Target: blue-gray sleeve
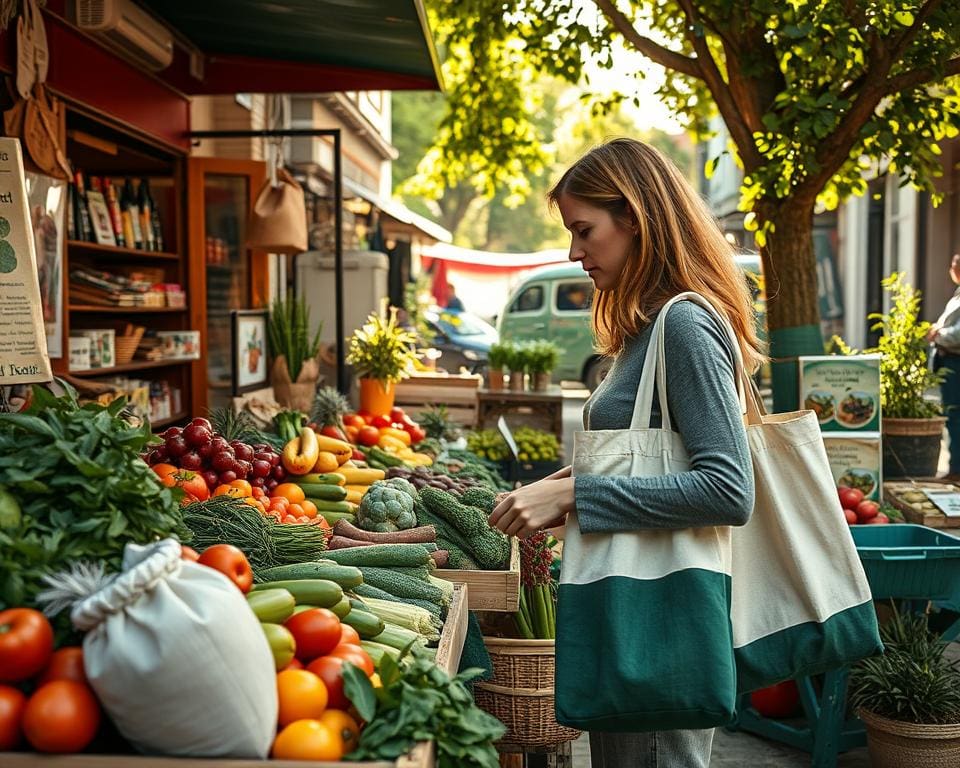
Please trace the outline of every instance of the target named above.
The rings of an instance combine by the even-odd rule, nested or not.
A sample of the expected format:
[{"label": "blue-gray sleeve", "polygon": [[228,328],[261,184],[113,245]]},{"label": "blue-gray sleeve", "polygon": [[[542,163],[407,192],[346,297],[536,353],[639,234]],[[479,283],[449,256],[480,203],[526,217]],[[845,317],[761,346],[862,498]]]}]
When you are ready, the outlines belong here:
[{"label": "blue-gray sleeve", "polygon": [[669,409],[688,454],[691,469],[682,473],[653,477],[579,475],[575,477],[575,504],[582,533],[609,533],[648,528],[667,529],[722,525],[743,525],[748,521],[754,502],[753,470],[739,400],[734,386],[734,362],[720,326],[707,313],[669,310],[665,331]]}]

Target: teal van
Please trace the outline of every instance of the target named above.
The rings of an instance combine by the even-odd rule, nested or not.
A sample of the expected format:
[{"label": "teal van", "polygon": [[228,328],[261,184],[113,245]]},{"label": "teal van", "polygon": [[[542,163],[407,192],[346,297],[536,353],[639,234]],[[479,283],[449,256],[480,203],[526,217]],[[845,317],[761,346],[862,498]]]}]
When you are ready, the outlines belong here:
[{"label": "teal van", "polygon": [[[496,321],[500,339],[520,341],[545,339],[556,343],[561,351],[560,361],[553,374],[553,380],[582,381],[592,392],[602,380],[612,363],[610,359],[599,356],[594,350],[591,326],[592,281],[578,264],[565,263],[538,268],[528,273],[510,296]],[[744,251],[734,257],[744,271],[751,287],[760,328],[764,328],[763,307],[763,287],[759,254]]]}]

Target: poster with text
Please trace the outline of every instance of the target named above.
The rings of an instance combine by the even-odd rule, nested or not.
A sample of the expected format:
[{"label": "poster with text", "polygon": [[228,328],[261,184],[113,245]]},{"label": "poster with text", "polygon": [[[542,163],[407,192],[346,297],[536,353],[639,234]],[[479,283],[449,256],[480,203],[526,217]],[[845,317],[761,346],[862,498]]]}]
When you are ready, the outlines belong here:
[{"label": "poster with text", "polygon": [[861,491],[866,498],[879,501],[881,497],[882,481],[882,463],[881,440],[880,435],[824,435],[824,444],[834,481],[838,488],[853,488]]},{"label": "poster with text", "polygon": [[45,328],[49,358],[61,358],[63,354],[62,344],[63,302],[62,259],[66,222],[67,182],[43,175],[27,172],[25,182],[37,261],[37,269],[43,319]]},{"label": "poster with text", "polygon": [[816,413],[822,433],[880,432],[881,415],[880,382],[880,355],[826,356],[799,357],[801,408],[812,410]]}]

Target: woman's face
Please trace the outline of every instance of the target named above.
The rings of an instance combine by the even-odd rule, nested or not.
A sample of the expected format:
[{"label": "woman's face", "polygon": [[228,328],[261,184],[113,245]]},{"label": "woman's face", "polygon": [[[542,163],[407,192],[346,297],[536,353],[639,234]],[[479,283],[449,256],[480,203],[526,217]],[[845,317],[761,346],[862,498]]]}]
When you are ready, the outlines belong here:
[{"label": "woman's face", "polygon": [[605,209],[591,205],[565,193],[560,195],[557,202],[565,226],[571,233],[570,260],[581,265],[593,281],[598,290],[610,290],[617,285],[626,262],[635,236],[633,232],[619,224]]},{"label": "woman's face", "polygon": [[960,285],[960,254],[954,254],[951,261],[950,270],[950,276],[954,283]]}]

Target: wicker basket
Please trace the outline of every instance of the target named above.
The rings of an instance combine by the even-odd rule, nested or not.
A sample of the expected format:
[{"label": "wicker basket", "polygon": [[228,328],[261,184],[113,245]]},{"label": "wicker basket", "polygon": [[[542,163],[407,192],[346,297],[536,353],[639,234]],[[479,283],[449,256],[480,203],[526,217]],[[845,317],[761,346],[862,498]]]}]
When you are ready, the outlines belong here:
[{"label": "wicker basket", "polygon": [[891,720],[861,709],[858,714],[866,726],[869,755],[873,768],[956,768],[960,763],[960,724],[946,725],[923,725]]},{"label": "wicker basket", "polygon": [[501,742],[513,745],[536,747],[552,747],[577,738],[581,731],[559,725],[556,721],[554,711],[555,656],[553,640],[526,640],[485,637],[484,642],[491,657],[494,673],[491,681],[479,681],[474,684],[474,694],[478,706],[499,719],[508,729]]},{"label": "wicker basket", "polygon": [[117,365],[125,365],[132,361],[137,348],[145,332],[145,327],[127,325],[123,331],[123,335],[118,334],[115,338],[115,357]]}]

